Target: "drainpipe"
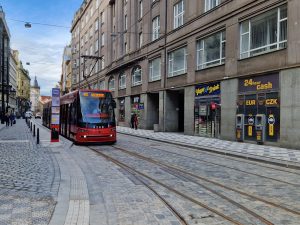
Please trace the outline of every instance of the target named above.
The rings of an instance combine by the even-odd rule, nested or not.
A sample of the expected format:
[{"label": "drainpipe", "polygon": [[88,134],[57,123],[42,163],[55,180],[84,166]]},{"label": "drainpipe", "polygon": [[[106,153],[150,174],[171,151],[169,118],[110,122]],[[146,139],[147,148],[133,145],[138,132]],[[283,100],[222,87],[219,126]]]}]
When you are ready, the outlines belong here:
[{"label": "drainpipe", "polygon": [[166,130],[165,125],[165,103],[166,105],[165,98],[166,87],[167,75],[167,50],[166,46],[167,42],[167,26],[168,10],[167,5],[168,7],[168,0],[165,0],[165,32],[164,37],[164,59],[165,63],[164,64],[164,70],[165,74],[164,75],[163,92],[163,132],[167,131]]}]

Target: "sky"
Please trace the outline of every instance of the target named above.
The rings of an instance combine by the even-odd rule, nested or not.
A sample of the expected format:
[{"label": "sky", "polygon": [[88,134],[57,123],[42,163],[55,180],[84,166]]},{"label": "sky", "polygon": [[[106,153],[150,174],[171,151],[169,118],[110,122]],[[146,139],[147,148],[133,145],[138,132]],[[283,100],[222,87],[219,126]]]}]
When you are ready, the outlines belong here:
[{"label": "sky", "polygon": [[[83,0],[0,0],[0,6],[2,6],[5,13],[7,23],[10,31],[11,39],[11,48],[19,51],[20,59],[23,63],[23,65],[29,72],[31,79],[31,85],[33,83],[35,75],[41,88],[41,95],[50,95],[51,88],[55,87],[55,86],[60,79],[63,49],[66,45],[70,44],[71,38],[70,27],[74,15],[80,6]],[[24,22],[18,22],[21,21],[27,21],[33,23],[30,29],[24,27]],[[34,24],[35,23],[48,24],[62,26],[62,27],[49,26]],[[31,65],[25,65],[28,61]]]}]

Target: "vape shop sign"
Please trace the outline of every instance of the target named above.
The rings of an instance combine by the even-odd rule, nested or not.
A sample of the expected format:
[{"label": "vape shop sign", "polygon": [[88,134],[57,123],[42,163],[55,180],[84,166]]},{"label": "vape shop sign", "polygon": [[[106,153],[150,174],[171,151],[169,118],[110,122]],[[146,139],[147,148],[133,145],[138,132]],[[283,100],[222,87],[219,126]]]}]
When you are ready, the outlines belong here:
[{"label": "vape shop sign", "polygon": [[58,88],[53,88],[52,91],[52,98],[51,117],[51,142],[59,142],[59,133],[60,115],[60,89]]}]

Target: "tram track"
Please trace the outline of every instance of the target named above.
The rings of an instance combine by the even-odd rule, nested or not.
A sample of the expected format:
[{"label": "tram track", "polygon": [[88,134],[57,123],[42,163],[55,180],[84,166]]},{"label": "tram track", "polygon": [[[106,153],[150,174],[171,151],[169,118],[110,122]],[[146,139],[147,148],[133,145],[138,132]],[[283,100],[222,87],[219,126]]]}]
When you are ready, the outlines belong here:
[{"label": "tram track", "polygon": [[[141,176],[157,184],[162,187],[163,187],[181,197],[191,202],[208,210],[213,213],[234,224],[244,224],[229,216],[224,213],[219,211],[196,199],[166,184],[148,175],[117,159],[97,150],[98,149],[88,148],[90,149],[103,157],[121,167],[129,172],[135,176]],[[271,225],[273,223],[267,219],[237,202],[214,190],[213,190],[205,185],[201,184],[190,178],[186,175],[182,175],[182,173],[177,170],[174,171],[174,169],[168,166],[167,169],[172,170],[175,172],[180,173],[180,177],[181,176],[209,191],[242,210],[254,218],[258,220],[263,224]],[[165,165],[157,164],[151,160],[149,161],[147,162],[153,163],[161,167],[166,168]],[[139,159],[145,160],[145,158],[132,154],[131,156],[141,158]],[[121,150],[112,146],[114,148],[121,151]],[[123,152],[127,153],[126,150]]]},{"label": "tram track", "polygon": [[[247,193],[238,189],[229,187],[221,183],[201,176],[193,174],[176,166],[160,162],[149,157],[146,157],[137,153],[129,151],[125,149],[120,147],[112,146],[113,148],[126,153],[133,156],[144,160],[152,163],[156,165],[161,166],[165,168],[175,170],[173,171],[178,172],[206,182],[231,191],[235,192],[239,194],[253,199],[264,203],[269,205],[299,216],[300,216],[300,211],[294,210],[273,202],[254,195],[252,194]],[[205,188],[210,191],[218,195],[223,198],[228,197],[219,195],[220,194],[206,186]],[[192,181],[194,182],[198,184],[199,185],[204,186],[206,185],[201,184],[198,182]],[[230,201],[230,198],[226,200]]]},{"label": "tram track", "polygon": [[[232,156],[222,155],[221,155],[217,153],[211,153],[204,150],[198,149],[193,149],[188,147],[184,147],[173,144],[162,142],[166,145],[171,146],[176,146],[177,149],[181,149],[186,151],[190,151],[195,153],[199,153],[199,152],[215,157],[223,159],[226,157],[232,161],[235,161],[241,163],[246,163],[250,165],[253,165],[272,170],[287,173],[289,174],[300,175],[300,173],[295,171],[291,171],[287,168],[288,169],[282,168],[283,169],[272,167],[274,166],[262,165],[261,161],[260,163],[253,162],[251,161],[247,161],[244,159],[233,158]],[[138,144],[152,149],[156,149],[160,151],[168,152],[168,153],[188,158],[206,163],[213,165],[224,167],[241,172],[262,177],[279,181],[280,182],[297,186],[300,186],[300,184],[297,184],[288,182],[281,180],[268,177],[255,173],[253,173],[232,167],[201,159],[197,158],[190,157],[185,155],[173,152],[160,148],[156,147],[152,145],[151,146],[143,144],[144,143],[140,143]],[[160,141],[156,140],[146,140],[155,143],[161,143]],[[143,139],[145,138],[139,137],[133,137],[139,139]],[[120,135],[127,136],[126,134],[122,134]],[[131,141],[129,142],[133,143],[135,142]]]}]

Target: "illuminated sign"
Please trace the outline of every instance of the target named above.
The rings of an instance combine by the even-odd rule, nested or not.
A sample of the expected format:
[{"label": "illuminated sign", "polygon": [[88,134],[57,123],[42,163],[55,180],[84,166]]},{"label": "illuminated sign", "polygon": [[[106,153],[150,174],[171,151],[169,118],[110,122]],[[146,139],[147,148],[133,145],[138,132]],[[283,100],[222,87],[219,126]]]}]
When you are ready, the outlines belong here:
[{"label": "illuminated sign", "polygon": [[270,90],[278,90],[279,88],[279,75],[277,74],[270,74],[272,75],[259,76],[250,78],[240,79],[239,82],[239,92],[261,91]]},{"label": "illuminated sign", "polygon": [[220,83],[221,82],[214,82],[216,83],[212,83],[201,85],[199,85],[195,86],[195,96],[197,97],[211,95],[220,95],[221,90]]},{"label": "illuminated sign", "polygon": [[246,100],[245,103],[245,105],[249,106],[256,105],[256,100]]},{"label": "illuminated sign", "polygon": [[82,96],[85,97],[102,98],[105,98],[105,94],[103,93],[96,93],[90,92],[92,93],[88,92],[86,92],[82,93]]},{"label": "illuminated sign", "polygon": [[278,99],[276,98],[272,99],[266,99],[265,104],[266,102],[266,105],[270,106],[273,105],[271,106],[279,105]]}]

